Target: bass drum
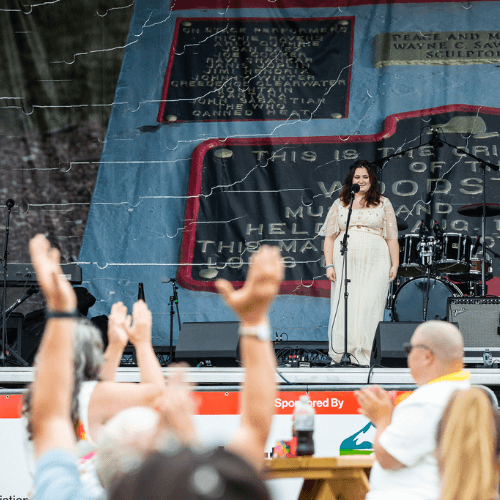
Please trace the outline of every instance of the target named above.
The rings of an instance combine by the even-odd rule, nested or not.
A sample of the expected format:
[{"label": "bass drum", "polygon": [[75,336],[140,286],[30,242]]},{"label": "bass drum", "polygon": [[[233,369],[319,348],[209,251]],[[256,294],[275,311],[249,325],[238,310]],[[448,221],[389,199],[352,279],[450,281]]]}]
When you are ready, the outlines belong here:
[{"label": "bass drum", "polygon": [[[403,284],[396,294],[393,301],[392,314],[393,321],[416,322],[422,322],[424,319],[423,311],[425,294],[427,287],[427,277],[416,277]],[[447,301],[448,297],[461,296],[463,295],[457,286],[450,282],[432,276],[429,281],[429,287],[427,311],[427,320],[446,320],[447,314]]]}]

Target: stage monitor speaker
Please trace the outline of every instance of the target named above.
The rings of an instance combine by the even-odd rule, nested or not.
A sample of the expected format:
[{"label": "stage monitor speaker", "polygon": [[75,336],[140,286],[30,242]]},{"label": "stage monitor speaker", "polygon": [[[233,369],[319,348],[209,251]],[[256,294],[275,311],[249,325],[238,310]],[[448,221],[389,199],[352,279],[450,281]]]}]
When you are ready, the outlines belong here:
[{"label": "stage monitor speaker", "polygon": [[175,357],[176,361],[184,361],[188,363],[192,366],[216,366],[221,367],[234,366],[238,366],[239,354],[238,349],[239,345],[239,335],[238,330],[239,322],[234,321],[232,322],[189,322],[183,323],[175,350]]},{"label": "stage monitor speaker", "polygon": [[470,348],[483,348],[500,347],[500,297],[448,297],[448,317],[451,321],[456,322],[463,336],[465,349]]},{"label": "stage monitor speaker", "polygon": [[402,347],[404,343],[409,342],[416,328],[421,322],[388,322],[380,321],[375,333],[370,362],[370,366],[378,365],[385,367],[407,368],[407,358]]},{"label": "stage monitor speaker", "polygon": [[[379,366],[395,368],[407,368],[407,357],[403,349],[403,343],[409,343],[415,330],[422,322],[379,322],[375,335],[372,350],[370,362],[370,366],[379,365]],[[456,323],[453,324],[458,327]]]},{"label": "stage monitor speaker", "polygon": [[[21,336],[23,328],[24,318],[24,314],[21,313],[11,312],[8,316],[6,320],[7,332],[7,336],[6,341],[11,346],[17,341],[17,346],[21,345]],[[0,336],[2,335],[0,326]],[[0,315],[0,323],[2,319]],[[19,349],[14,349],[17,351]]]}]

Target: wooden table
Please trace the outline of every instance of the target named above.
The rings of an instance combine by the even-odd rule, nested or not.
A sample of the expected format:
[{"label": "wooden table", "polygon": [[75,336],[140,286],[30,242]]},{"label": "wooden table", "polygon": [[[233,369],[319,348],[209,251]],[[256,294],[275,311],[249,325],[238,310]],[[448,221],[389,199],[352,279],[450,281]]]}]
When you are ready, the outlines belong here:
[{"label": "wooden table", "polygon": [[363,500],[369,489],[369,483],[368,479],[371,467],[374,460],[373,456],[359,455],[327,458],[305,457],[271,459],[266,461],[265,474],[266,479],[291,478],[304,478],[304,483],[298,500],[330,500],[334,499],[351,500]]}]

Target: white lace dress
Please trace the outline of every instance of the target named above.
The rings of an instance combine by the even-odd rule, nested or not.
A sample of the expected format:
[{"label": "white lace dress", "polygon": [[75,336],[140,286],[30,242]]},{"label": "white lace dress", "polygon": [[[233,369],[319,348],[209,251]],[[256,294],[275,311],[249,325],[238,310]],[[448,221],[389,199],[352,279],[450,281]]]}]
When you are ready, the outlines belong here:
[{"label": "white lace dress", "polygon": [[[379,206],[353,210],[349,226],[348,251],[347,265],[349,282],[348,287],[348,350],[361,365],[369,365],[374,335],[379,322],[383,319],[389,284],[389,272],[391,264],[388,246],[386,240],[398,239],[396,220],[392,205],[387,198],[382,197]],[[333,250],[333,262],[337,281],[331,285],[331,311],[329,325],[330,356],[336,361],[340,361],[344,348],[344,313],[345,309],[344,292],[344,259],[340,252],[348,215],[348,210],[338,198],[331,207],[319,234],[323,236],[337,236]]]}]

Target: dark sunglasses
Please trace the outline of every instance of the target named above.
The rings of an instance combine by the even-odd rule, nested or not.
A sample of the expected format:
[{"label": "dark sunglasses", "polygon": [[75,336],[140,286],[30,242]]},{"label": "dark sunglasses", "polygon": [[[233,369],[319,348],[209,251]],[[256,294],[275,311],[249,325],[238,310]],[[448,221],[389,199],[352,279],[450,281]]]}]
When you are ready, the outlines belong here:
[{"label": "dark sunglasses", "polygon": [[433,353],[433,352],[429,347],[422,344],[419,344],[413,345],[409,343],[404,343],[403,346],[404,353],[408,356],[413,348],[418,348],[425,349]]}]

